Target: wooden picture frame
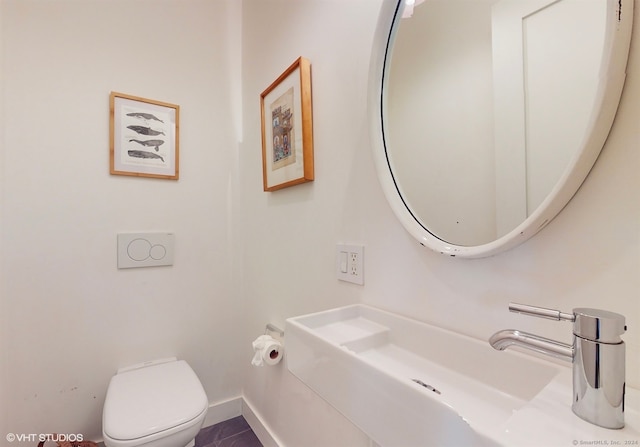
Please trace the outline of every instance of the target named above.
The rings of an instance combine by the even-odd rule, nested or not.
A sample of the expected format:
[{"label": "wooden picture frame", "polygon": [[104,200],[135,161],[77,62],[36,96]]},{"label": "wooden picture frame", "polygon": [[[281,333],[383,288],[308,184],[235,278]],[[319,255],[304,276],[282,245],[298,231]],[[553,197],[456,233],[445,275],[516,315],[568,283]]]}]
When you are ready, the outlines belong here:
[{"label": "wooden picture frame", "polygon": [[115,92],[111,92],[110,97],[110,174],[115,175],[120,175],[178,180],[179,176],[179,105],[147,99]]},{"label": "wooden picture frame", "polygon": [[313,138],[311,81],[310,62],[301,56],[279,76],[260,96],[262,137],[263,181],[264,191],[273,191],[314,180]]}]

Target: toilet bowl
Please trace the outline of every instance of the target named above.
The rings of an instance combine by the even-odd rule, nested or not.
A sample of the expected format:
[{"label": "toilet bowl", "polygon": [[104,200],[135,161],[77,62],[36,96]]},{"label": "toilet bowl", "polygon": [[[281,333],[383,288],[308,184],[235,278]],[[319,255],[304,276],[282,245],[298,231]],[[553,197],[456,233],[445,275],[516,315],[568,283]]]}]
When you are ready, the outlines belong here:
[{"label": "toilet bowl", "polygon": [[118,370],[117,374],[110,381],[103,410],[103,438],[106,447],[190,447],[194,445],[194,439],[201,428],[208,408],[208,400],[202,385],[191,367],[184,361],[171,358],[136,365]]}]

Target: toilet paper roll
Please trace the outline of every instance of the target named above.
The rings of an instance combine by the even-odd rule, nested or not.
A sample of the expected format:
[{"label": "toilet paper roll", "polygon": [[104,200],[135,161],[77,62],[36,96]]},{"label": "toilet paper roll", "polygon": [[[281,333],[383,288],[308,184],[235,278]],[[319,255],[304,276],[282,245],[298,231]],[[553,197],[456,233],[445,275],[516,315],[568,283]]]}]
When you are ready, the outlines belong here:
[{"label": "toilet paper roll", "polygon": [[281,361],[283,354],[283,347],[281,342],[268,335],[261,335],[253,342],[253,346],[255,353],[252,362],[253,365],[258,366],[268,365],[269,366],[275,365]]}]

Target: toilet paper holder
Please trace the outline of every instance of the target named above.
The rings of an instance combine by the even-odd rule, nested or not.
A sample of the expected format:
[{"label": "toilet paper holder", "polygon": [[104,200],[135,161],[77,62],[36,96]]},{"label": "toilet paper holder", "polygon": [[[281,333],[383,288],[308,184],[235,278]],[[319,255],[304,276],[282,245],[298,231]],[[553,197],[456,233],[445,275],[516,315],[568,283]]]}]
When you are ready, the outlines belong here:
[{"label": "toilet paper holder", "polygon": [[266,323],[264,335],[269,335],[278,334],[278,335],[281,340],[284,336],[284,331],[281,329],[270,323],[268,323],[267,325]]},{"label": "toilet paper holder", "polygon": [[267,324],[263,335],[259,336],[252,344],[254,351],[254,356],[251,362],[253,366],[273,366],[277,364],[282,360],[283,354],[283,341],[284,331],[277,327],[271,324]]}]

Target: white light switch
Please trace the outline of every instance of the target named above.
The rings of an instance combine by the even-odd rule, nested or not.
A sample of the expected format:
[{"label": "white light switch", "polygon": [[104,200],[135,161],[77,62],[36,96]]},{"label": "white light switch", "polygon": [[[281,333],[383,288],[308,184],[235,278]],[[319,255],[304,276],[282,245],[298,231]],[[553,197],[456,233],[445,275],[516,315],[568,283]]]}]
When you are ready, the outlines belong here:
[{"label": "white light switch", "polygon": [[346,274],[348,270],[348,253],[345,251],[340,251],[338,255],[339,257],[339,269],[341,273]]},{"label": "white light switch", "polygon": [[174,245],[174,233],[121,233],[117,235],[117,261],[119,269],[173,265]]}]

